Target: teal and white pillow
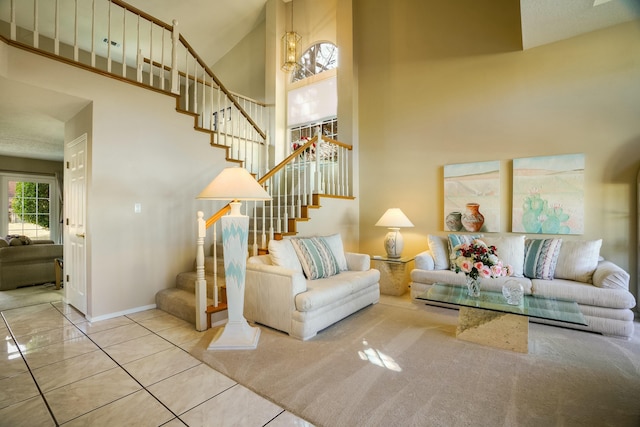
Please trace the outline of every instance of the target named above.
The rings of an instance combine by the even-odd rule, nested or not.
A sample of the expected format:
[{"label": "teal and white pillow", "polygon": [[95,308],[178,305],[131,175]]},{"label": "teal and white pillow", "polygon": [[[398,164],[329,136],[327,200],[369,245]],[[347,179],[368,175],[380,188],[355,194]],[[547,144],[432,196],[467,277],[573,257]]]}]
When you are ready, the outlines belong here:
[{"label": "teal and white pillow", "polygon": [[562,239],[551,238],[549,239],[527,239],[525,243],[524,276],[533,279],[553,280],[560,250],[562,243]]},{"label": "teal and white pillow", "polygon": [[310,280],[329,277],[339,273],[340,269],[337,261],[325,239],[321,237],[312,237],[308,238],[291,238],[290,241],[297,255],[305,275]]}]

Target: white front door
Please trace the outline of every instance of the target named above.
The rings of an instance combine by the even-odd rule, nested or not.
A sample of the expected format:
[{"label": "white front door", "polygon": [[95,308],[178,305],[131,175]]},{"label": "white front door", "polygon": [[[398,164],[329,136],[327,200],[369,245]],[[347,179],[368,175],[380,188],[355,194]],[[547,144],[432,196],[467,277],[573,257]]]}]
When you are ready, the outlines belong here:
[{"label": "white front door", "polygon": [[87,135],[85,134],[66,145],[65,150],[65,175],[64,184],[65,188],[64,197],[65,214],[64,241],[64,278],[65,298],[68,303],[84,314],[87,315],[86,246],[86,193]]}]

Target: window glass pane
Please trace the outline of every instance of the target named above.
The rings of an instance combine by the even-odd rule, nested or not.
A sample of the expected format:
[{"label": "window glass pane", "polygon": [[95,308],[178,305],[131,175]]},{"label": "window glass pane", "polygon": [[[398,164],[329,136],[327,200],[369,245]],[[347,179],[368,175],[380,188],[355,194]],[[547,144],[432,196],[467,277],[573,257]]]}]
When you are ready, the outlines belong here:
[{"label": "window glass pane", "polygon": [[19,181],[9,181],[8,186],[8,205],[9,209],[8,216],[8,234],[14,234],[25,235],[34,239],[50,239],[50,185],[47,183],[43,183]]},{"label": "window glass pane", "polygon": [[295,82],[331,69],[337,68],[338,64],[338,49],[334,44],[327,42],[321,42],[313,45],[302,54],[298,64],[298,68],[292,73],[291,82]]}]

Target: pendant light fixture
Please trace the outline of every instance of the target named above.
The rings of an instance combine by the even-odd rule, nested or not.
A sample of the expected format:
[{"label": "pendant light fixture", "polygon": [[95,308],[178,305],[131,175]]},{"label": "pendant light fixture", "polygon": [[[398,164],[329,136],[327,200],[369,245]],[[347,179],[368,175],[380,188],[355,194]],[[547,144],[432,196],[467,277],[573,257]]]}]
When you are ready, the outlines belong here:
[{"label": "pendant light fixture", "polygon": [[298,63],[297,61],[300,56],[301,43],[301,36],[293,30],[293,0],[291,2],[291,26],[290,31],[285,32],[282,38],[282,51],[283,59],[281,69],[286,72],[291,72],[298,68]]}]

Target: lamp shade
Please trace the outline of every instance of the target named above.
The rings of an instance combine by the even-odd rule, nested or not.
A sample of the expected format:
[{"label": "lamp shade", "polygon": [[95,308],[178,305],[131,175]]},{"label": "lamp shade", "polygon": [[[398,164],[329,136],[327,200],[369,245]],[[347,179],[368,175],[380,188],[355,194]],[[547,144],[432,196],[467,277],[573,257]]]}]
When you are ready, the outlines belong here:
[{"label": "lamp shade", "polygon": [[378,221],[375,225],[380,226],[392,228],[412,227],[414,226],[404,213],[398,208],[389,208]]},{"label": "lamp shade", "polygon": [[269,200],[272,198],[246,169],[239,167],[224,168],[221,173],[212,181],[208,185],[197,197],[197,199],[218,200]]}]

